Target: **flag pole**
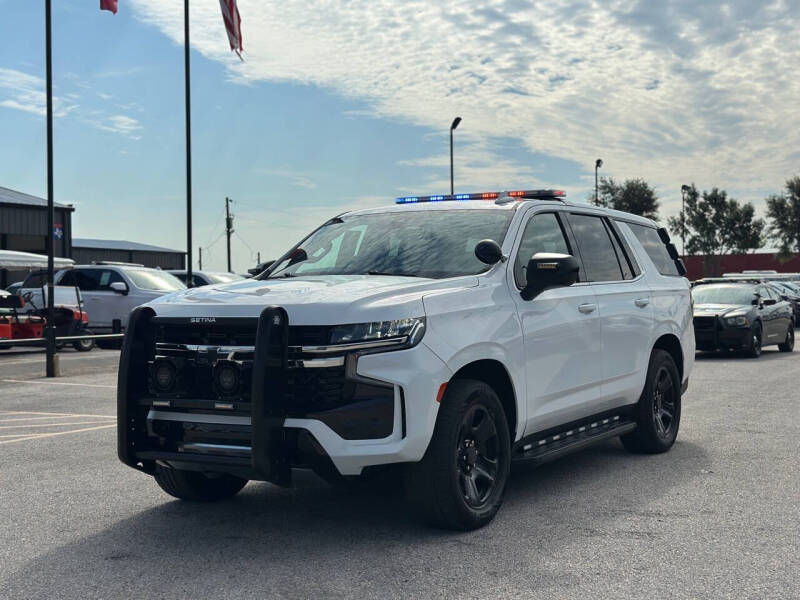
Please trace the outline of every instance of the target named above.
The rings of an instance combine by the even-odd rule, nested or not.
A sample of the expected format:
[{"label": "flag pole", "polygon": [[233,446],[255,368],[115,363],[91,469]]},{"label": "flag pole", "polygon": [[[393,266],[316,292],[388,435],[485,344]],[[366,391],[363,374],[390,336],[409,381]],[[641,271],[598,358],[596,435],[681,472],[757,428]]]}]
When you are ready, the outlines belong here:
[{"label": "flag pole", "polygon": [[51,0],[45,0],[46,40],[46,119],[47,153],[47,223],[46,246],[48,258],[47,263],[47,285],[48,295],[47,299],[46,346],[46,377],[55,377],[57,373],[55,350],[54,325],[54,209],[53,186],[53,118],[52,95],[52,65]]},{"label": "flag pole", "polygon": [[187,208],[186,212],[187,224],[187,259],[186,263],[187,277],[187,286],[192,288],[192,184],[191,161],[191,115],[190,92],[190,46],[189,23],[189,0],[184,0],[184,50],[185,72],[185,116],[186,138],[186,164]]}]

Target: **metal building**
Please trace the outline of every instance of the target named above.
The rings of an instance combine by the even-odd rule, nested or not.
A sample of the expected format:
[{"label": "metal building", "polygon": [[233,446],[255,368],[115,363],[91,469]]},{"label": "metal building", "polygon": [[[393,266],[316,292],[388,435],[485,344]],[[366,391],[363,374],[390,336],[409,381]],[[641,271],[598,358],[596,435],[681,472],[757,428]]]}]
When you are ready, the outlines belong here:
[{"label": "metal building", "polygon": [[[0,249],[30,252],[41,254],[47,254],[47,203],[45,199],[13,190],[0,186]],[[55,203],[55,215],[53,236],[55,256],[70,257],[72,229],[71,222],[74,206],[67,204]],[[25,272],[0,270],[0,288],[4,288],[9,284],[24,278]]]},{"label": "metal building", "polygon": [[125,241],[76,238],[72,242],[72,256],[76,264],[88,264],[94,261],[110,261],[136,263],[149,267],[159,267],[163,269],[185,269],[185,251],[177,250],[134,242]]}]

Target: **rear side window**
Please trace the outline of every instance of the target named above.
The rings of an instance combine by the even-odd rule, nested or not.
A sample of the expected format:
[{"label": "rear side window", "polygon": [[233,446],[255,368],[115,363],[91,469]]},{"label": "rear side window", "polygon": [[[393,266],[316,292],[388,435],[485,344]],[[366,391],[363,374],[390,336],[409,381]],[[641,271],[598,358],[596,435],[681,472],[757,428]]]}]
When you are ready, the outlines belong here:
[{"label": "rear side window", "polygon": [[640,275],[641,269],[637,262],[635,257],[627,241],[620,232],[618,226],[612,221],[608,221],[611,232],[612,241],[619,257],[625,279],[634,279]]},{"label": "rear side window", "polygon": [[581,214],[569,214],[569,222],[579,250],[587,281],[594,282],[617,281],[623,280],[623,275],[617,255],[606,227],[601,217]]},{"label": "rear side window", "polygon": [[631,230],[641,244],[648,255],[655,265],[660,274],[670,276],[680,276],[674,260],[670,256],[664,243],[662,242],[657,230],[651,227],[631,223],[627,223]]}]

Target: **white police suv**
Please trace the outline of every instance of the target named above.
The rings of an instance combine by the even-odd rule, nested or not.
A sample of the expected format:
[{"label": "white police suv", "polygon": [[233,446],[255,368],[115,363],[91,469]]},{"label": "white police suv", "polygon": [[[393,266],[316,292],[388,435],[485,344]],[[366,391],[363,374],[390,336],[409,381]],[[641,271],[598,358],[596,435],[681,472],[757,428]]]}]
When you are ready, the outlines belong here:
[{"label": "white police suv", "polygon": [[629,451],[663,453],[675,442],[695,349],[690,291],[683,266],[665,230],[641,217],[565,201],[563,192],[543,190],[399,198],[394,206],[345,213],[326,222],[253,280],[180,291],[135,309],[130,318],[120,364],[118,394],[118,450],[121,461],[152,476],[167,493],[182,499],[211,500],[233,496],[251,479],[289,485],[292,468],[310,468],[326,478],[352,479],[385,469],[404,480],[409,499],[429,522],[456,529],[476,528],[492,520],[502,501],[512,459],[543,462],[617,435]]}]

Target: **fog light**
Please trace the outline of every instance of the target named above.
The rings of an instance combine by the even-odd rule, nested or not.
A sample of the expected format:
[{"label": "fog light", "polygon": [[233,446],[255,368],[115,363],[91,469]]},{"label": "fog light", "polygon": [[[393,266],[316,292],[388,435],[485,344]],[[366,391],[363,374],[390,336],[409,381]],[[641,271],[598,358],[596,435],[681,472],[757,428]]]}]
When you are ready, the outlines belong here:
[{"label": "fog light", "polygon": [[221,395],[228,396],[236,394],[239,390],[241,382],[241,375],[239,367],[236,363],[227,361],[219,361],[214,368],[214,383],[217,390]]},{"label": "fog light", "polygon": [[153,364],[152,371],[152,379],[153,387],[159,392],[170,392],[175,386],[177,378],[177,373],[175,365],[171,361],[165,360],[158,360]]}]

